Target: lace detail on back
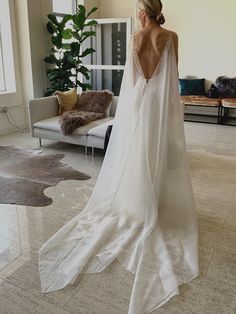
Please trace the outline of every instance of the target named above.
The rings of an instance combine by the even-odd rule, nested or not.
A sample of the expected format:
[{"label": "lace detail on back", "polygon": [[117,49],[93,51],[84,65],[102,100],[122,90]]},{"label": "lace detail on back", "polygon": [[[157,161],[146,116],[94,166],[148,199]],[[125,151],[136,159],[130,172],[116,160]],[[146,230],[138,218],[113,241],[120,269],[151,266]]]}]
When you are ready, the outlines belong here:
[{"label": "lace detail on back", "polygon": [[166,41],[165,45],[160,58],[150,78],[146,78],[144,74],[144,72],[141,65],[137,51],[135,48],[135,34],[132,35],[132,47],[133,51],[134,63],[136,67],[137,72],[146,80],[150,80],[156,76],[163,58],[168,47],[170,42],[172,39],[172,38],[170,31]]}]

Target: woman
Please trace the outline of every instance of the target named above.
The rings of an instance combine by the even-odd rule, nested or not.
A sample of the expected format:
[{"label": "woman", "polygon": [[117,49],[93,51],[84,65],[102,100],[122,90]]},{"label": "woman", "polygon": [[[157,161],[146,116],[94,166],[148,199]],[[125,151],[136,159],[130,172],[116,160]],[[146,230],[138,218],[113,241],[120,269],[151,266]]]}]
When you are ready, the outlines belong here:
[{"label": "woman", "polygon": [[178,285],[192,281],[198,274],[198,240],[197,218],[194,205],[193,193],[186,155],[183,116],[183,105],[179,98],[177,65],[178,57],[178,40],[176,34],[159,26],[164,22],[161,2],[157,0],[139,0],[138,5],[138,15],[143,28],[131,37],[117,108],[110,139],[101,169],[92,194],[85,208],[42,246],[39,252],[39,269],[43,293],[61,289],[74,282],[81,272],[93,273],[103,271],[116,257],[125,269],[135,275],[129,307],[128,314],[138,314],[149,313],[161,306],[173,296],[179,293]]}]

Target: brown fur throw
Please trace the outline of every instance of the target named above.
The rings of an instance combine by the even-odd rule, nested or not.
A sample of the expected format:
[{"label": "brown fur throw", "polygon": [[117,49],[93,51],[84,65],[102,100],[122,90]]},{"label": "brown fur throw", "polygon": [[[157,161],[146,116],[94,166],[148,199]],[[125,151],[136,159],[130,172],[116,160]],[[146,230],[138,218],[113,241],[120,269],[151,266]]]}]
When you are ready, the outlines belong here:
[{"label": "brown fur throw", "polygon": [[72,133],[73,133],[73,131],[79,127],[89,123],[89,122],[106,117],[105,113],[94,112],[90,111],[91,112],[76,110],[71,110],[65,112],[60,116],[59,121],[63,135],[68,135]]},{"label": "brown fur throw", "polygon": [[81,111],[95,112],[100,113],[106,113],[106,110],[112,100],[114,93],[108,90],[95,91],[97,90],[93,90],[91,91],[86,91],[82,92],[78,98],[77,104],[76,104],[75,108]]}]

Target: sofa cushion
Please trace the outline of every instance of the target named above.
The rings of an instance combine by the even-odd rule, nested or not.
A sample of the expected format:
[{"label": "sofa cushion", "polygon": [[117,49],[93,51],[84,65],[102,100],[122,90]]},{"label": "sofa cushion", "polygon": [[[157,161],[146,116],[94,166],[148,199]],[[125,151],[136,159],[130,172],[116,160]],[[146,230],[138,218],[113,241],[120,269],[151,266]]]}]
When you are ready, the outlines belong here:
[{"label": "sofa cushion", "polygon": [[201,79],[179,79],[179,91],[181,96],[188,95],[200,95],[204,96],[206,94],[205,89],[205,79],[203,78]]},{"label": "sofa cushion", "polygon": [[42,120],[35,123],[33,125],[34,128],[45,129],[49,130],[54,131],[60,132],[59,117],[60,116],[54,116],[54,117]]},{"label": "sofa cushion", "polygon": [[180,96],[181,100],[187,105],[187,104],[199,106],[211,106],[216,107],[220,105],[221,101],[221,99],[216,98],[212,98],[197,96]]},{"label": "sofa cushion", "polygon": [[[33,124],[33,127],[41,129],[54,131],[61,132],[61,130],[59,122],[59,116],[56,116],[54,117],[39,121]],[[107,118],[100,119],[93,121],[86,125],[80,127],[76,129],[73,133],[73,134],[84,135],[88,134],[88,132],[89,130],[97,127],[103,124],[109,123],[115,118],[113,117],[105,117]]]},{"label": "sofa cushion", "polygon": [[113,119],[93,128],[90,128],[89,132],[88,130],[88,135],[91,135],[96,136],[102,138],[106,139],[105,138],[105,136],[107,129],[108,126],[113,124],[114,120],[114,117]]},{"label": "sofa cushion", "polygon": [[232,108],[236,108],[236,98],[230,98],[226,99],[223,99],[222,101],[222,105],[223,107]]},{"label": "sofa cushion", "polygon": [[219,91],[221,97],[228,98],[235,98],[236,96],[236,77],[232,78],[230,78],[226,76],[221,76],[217,78],[215,84]]},{"label": "sofa cushion", "polygon": [[59,115],[63,113],[64,111],[68,111],[74,109],[79,97],[78,97],[76,88],[74,88],[64,92],[58,91],[56,91],[55,94],[57,97],[59,105]]},{"label": "sofa cushion", "polygon": [[95,128],[104,125],[102,124],[110,123],[111,125],[111,121],[115,118],[111,117],[108,117],[104,118],[93,121],[86,125],[80,127],[76,129],[73,133],[74,134],[78,134],[80,135],[85,134],[89,134],[90,130],[94,129]]}]

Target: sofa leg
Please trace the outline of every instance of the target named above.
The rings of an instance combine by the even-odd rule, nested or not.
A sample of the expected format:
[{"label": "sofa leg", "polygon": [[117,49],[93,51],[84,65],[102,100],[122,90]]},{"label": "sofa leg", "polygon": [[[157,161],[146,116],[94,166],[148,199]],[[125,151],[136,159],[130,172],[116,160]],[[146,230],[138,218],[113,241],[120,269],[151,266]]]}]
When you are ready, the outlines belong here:
[{"label": "sofa leg", "polygon": [[92,147],[92,155],[94,158],[94,147]]},{"label": "sofa leg", "polygon": [[42,140],[43,139],[39,138],[39,146],[42,147]]}]

